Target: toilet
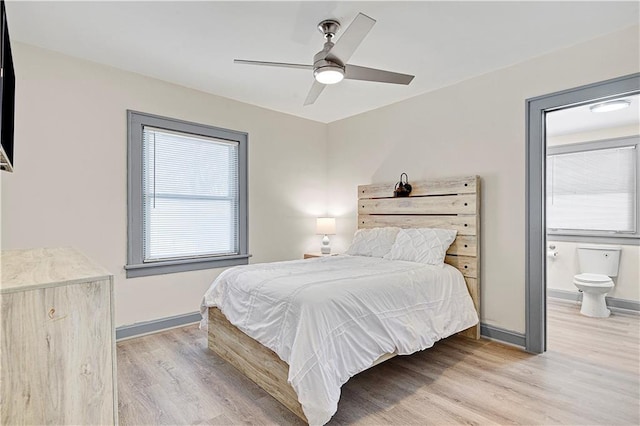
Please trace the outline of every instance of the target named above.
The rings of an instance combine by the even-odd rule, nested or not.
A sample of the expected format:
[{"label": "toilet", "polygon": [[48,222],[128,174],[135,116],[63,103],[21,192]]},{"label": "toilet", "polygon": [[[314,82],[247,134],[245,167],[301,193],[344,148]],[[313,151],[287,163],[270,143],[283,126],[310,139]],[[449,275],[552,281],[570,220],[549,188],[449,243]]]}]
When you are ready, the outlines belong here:
[{"label": "toilet", "polygon": [[617,276],[618,273],[621,247],[616,246],[594,245],[582,245],[577,248],[580,271],[581,273],[574,276],[574,284],[583,294],[582,303],[580,313],[586,316],[592,317],[603,318],[609,317],[611,311],[606,307],[605,295],[614,288],[614,284],[611,278]]}]

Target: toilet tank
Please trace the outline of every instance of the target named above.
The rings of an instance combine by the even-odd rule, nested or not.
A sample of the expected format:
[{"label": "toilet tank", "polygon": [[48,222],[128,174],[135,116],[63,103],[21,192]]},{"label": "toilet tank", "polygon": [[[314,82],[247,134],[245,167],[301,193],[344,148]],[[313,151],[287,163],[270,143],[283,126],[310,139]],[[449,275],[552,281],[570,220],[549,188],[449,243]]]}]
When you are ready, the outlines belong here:
[{"label": "toilet tank", "polygon": [[610,277],[614,277],[618,275],[621,247],[617,246],[595,245],[581,245],[577,248],[580,271],[582,273],[589,273],[606,275]]}]

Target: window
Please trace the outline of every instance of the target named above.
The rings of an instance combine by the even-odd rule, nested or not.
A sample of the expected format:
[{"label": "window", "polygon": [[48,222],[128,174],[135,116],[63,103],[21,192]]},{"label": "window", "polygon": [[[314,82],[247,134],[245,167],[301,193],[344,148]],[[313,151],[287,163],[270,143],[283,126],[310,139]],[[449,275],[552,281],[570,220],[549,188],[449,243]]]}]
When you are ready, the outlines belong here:
[{"label": "window", "polygon": [[549,147],[547,154],[547,228],[549,234],[555,236],[560,235],[619,238],[638,238],[640,234],[638,228],[638,138],[623,138],[612,140]]},{"label": "window", "polygon": [[128,111],[128,250],[127,277],[134,277],[244,264],[248,263],[247,234],[247,134],[130,111]]}]

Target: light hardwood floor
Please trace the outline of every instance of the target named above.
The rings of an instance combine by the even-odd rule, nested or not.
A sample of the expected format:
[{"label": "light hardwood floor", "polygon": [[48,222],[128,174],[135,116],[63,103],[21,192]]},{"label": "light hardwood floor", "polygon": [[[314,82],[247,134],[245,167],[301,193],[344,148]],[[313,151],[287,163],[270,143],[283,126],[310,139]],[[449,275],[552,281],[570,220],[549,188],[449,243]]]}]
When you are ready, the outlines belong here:
[{"label": "light hardwood floor", "polygon": [[[616,313],[606,320],[581,317],[577,303],[550,300],[548,312],[549,334],[549,350],[543,355],[530,355],[519,349],[486,340],[476,341],[459,337],[445,339],[432,348],[410,356],[395,358],[358,375],[344,385],[338,411],[329,424],[394,425],[421,424],[507,424],[640,425],[640,315]],[[223,425],[248,424],[302,424],[299,418],[206,348],[206,335],[194,325],[118,343],[118,378],[120,423],[124,425],[159,424],[200,424]]]}]

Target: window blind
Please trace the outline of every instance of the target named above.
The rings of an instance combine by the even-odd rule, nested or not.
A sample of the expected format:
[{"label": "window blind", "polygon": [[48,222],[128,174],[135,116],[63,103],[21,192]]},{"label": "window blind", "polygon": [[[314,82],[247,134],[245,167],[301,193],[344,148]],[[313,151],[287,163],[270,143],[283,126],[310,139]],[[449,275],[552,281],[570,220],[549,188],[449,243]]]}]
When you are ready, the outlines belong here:
[{"label": "window blind", "polygon": [[205,256],[231,255],[239,253],[238,143],[144,126],[143,131],[143,234],[144,262]]},{"label": "window blind", "polygon": [[636,183],[637,155],[635,146],[619,147],[551,155],[547,159],[547,227],[556,230],[572,230],[601,231],[615,233],[633,233],[636,229],[636,202],[637,192]]}]

